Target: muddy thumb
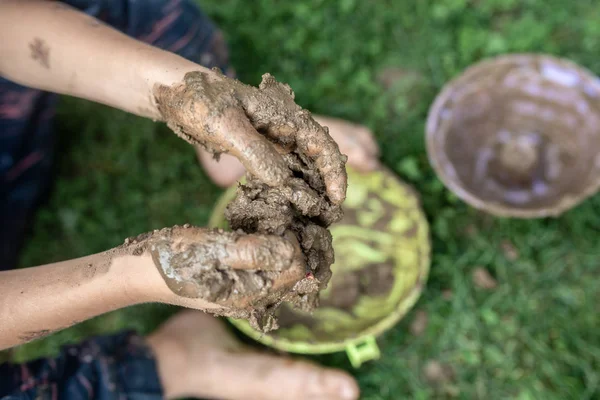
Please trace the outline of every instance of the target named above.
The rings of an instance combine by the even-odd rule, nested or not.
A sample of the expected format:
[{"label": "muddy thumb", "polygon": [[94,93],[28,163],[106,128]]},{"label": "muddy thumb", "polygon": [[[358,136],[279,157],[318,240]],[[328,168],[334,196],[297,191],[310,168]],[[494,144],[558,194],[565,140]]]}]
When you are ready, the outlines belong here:
[{"label": "muddy thumb", "polygon": [[348,374],[342,371],[326,368],[304,361],[298,361],[287,358],[257,353],[247,353],[245,354],[237,354],[234,365],[237,371],[232,371],[231,376],[235,377],[236,385],[231,385],[233,392],[243,388],[243,392],[237,393],[231,392],[227,398],[232,400],[245,399],[279,400],[283,399],[290,400],[355,400],[359,398],[359,389],[354,379]]},{"label": "muddy thumb", "polygon": [[272,235],[246,235],[240,237],[226,245],[226,256],[220,261],[224,264],[236,269],[243,269],[281,271],[288,269],[292,263],[295,253],[295,249],[293,245],[290,241],[278,236]]},{"label": "muddy thumb", "polygon": [[227,110],[216,129],[227,134],[223,136],[224,145],[228,152],[239,160],[248,172],[259,178],[263,182],[270,186],[276,187],[284,185],[292,174],[286,164],[274,145],[265,137],[256,131],[246,116],[237,110]]}]

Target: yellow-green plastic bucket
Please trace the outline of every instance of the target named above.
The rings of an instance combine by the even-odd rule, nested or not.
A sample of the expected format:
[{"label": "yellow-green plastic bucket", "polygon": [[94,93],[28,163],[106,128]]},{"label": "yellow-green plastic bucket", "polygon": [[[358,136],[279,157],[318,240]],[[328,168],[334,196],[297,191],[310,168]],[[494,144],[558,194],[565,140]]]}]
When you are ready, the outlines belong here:
[{"label": "yellow-green plastic bucket", "polygon": [[[385,168],[366,174],[361,174],[349,168],[347,198],[344,204],[345,219],[331,227],[336,260],[332,267],[333,275],[328,288],[321,293],[321,297],[327,299],[343,276],[386,266],[393,274],[391,288],[384,293],[360,294],[351,311],[344,311],[325,306],[317,308],[311,317],[316,323],[309,326],[297,325],[289,329],[282,328],[266,334],[255,330],[244,320],[229,319],[231,323],[242,332],[260,343],[282,351],[301,354],[322,354],[345,351],[353,367],[358,368],[362,363],[379,358],[381,354],[375,338],[392,327],[410,310],[420,296],[428,276],[430,263],[429,228],[415,191]],[[234,198],[236,188],[232,187],[223,194],[215,208],[209,224],[213,227],[228,228],[223,216],[227,204]],[[300,310],[293,313],[300,315]]]}]

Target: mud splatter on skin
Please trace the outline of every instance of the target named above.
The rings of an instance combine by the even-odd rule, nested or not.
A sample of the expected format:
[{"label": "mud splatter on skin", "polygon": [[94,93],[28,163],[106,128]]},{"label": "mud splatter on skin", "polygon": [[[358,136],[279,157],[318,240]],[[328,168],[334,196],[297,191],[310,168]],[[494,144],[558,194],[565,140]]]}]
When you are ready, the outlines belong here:
[{"label": "mud splatter on skin", "polygon": [[315,280],[304,279],[306,275],[304,256],[294,235],[290,232],[280,235],[250,235],[241,231],[227,232],[221,229],[208,229],[186,225],[162,229],[125,239],[124,244],[105,254],[106,264],[98,268],[109,267],[110,259],[120,255],[135,255],[150,254],[156,266],[170,289],[179,296],[186,298],[200,298],[223,307],[214,313],[231,317],[248,319],[256,327],[265,330],[277,329],[277,324],[270,311],[275,308],[283,301],[294,301],[298,297],[319,290]]},{"label": "mud splatter on skin", "polygon": [[33,331],[29,331],[22,333],[19,337],[21,344],[27,343],[44,337],[49,335],[55,332],[57,330],[53,330],[43,329],[44,330]]},{"label": "mud splatter on skin", "polygon": [[31,53],[31,58],[36,61],[42,66],[47,69],[50,69],[49,56],[50,48],[46,45],[45,41],[39,38],[35,38],[29,45]]},{"label": "mud splatter on skin", "polygon": [[243,233],[188,227],[161,231],[150,240],[147,247],[170,289],[180,296],[191,298],[202,298],[212,302],[222,304],[248,293],[260,293],[271,288],[274,279],[279,272],[290,269],[295,250],[292,244],[281,237],[261,235],[250,236]]},{"label": "mud splatter on skin", "polygon": [[[278,82],[269,74],[264,75],[259,88],[246,85],[217,73],[190,72],[185,75],[184,82],[171,87],[157,86],[154,90],[156,104],[163,118],[176,134],[192,144],[199,144],[216,155],[227,152],[239,158],[248,171],[246,183],[239,186],[236,197],[227,208],[225,216],[235,235],[248,234],[252,237],[292,237],[298,244],[304,268],[300,275],[291,274],[292,267],[283,267],[284,272],[228,269],[220,269],[220,257],[214,255],[207,264],[205,258],[190,268],[181,266],[187,263],[173,257],[161,259],[160,252],[168,254],[167,249],[173,249],[173,244],[168,240],[153,250],[156,263],[163,266],[164,277],[175,292],[184,295],[201,293],[201,297],[222,301],[241,288],[259,295],[252,302],[231,307],[235,315],[247,318],[254,327],[266,331],[277,328],[273,313],[284,299],[309,312],[317,305],[319,290],[325,288],[331,276],[330,267],[334,260],[331,235],[326,227],[342,218],[341,204],[345,198],[347,179],[345,168],[346,158],[326,130],[313,120],[310,113],[294,103],[294,94],[289,86]],[[207,265],[202,278],[207,282],[181,283],[169,275],[173,270],[164,266],[178,264],[177,272],[197,270],[197,265]],[[281,284],[282,278],[287,272],[288,284]],[[201,253],[206,254],[209,250],[204,248]]]},{"label": "mud splatter on skin", "polygon": [[78,324],[82,321],[77,320],[73,320],[70,325],[64,326],[58,328],[52,329],[44,329],[33,331],[26,331],[19,335],[19,339],[21,344],[23,344],[51,335],[64,329],[65,329]]}]

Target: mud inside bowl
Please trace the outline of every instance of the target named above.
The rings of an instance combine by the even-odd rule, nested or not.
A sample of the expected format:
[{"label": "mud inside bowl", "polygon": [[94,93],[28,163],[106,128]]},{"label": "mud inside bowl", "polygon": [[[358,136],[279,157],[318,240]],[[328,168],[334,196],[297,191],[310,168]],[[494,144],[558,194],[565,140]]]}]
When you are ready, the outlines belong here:
[{"label": "mud inside bowl", "polygon": [[[238,329],[261,343],[287,352],[313,354],[346,351],[353,365],[357,368],[363,362],[376,358],[381,355],[374,338],[398,322],[416,302],[425,284],[429,272],[430,256],[429,232],[426,220],[420,208],[418,197],[415,192],[385,168],[368,174],[360,174],[348,168],[349,185],[342,221],[331,226],[336,260],[332,267],[333,274],[328,287],[320,294],[320,306],[311,313],[305,313],[284,304],[277,312],[280,329],[266,334],[256,331],[243,320],[230,320]],[[222,216],[224,208],[235,193],[231,189],[223,195],[214,212],[210,225],[227,228]]]}]

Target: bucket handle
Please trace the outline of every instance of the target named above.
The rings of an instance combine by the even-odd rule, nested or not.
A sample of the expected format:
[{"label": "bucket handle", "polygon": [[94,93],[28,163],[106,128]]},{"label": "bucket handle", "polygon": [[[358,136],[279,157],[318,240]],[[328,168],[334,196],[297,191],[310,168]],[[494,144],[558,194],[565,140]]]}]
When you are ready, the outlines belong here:
[{"label": "bucket handle", "polygon": [[379,359],[381,355],[378,345],[374,336],[366,336],[362,341],[349,344],[346,347],[346,352],[348,357],[351,364],[354,368],[358,368],[365,362],[377,359]]}]

